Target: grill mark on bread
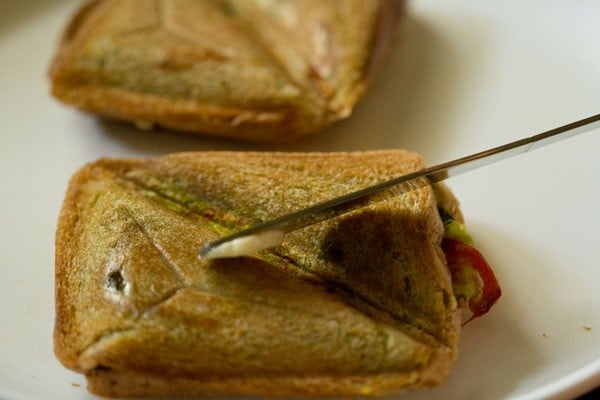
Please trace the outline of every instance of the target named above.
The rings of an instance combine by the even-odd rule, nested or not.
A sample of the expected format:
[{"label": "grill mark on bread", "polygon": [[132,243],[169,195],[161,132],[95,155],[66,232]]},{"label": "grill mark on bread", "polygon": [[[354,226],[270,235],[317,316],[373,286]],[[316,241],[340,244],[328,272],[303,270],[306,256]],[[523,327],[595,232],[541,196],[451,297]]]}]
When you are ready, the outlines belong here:
[{"label": "grill mark on bread", "polygon": [[[124,327],[103,332],[81,350],[78,355],[81,359],[80,367],[87,373],[95,370],[98,366],[102,367],[111,368],[110,362],[104,361],[94,364],[93,360],[98,360],[98,353],[102,353],[103,349],[110,345],[111,340],[120,340],[122,335],[135,332],[140,321],[146,318],[151,318],[154,313],[171,300],[183,292],[189,290],[195,291],[210,298],[216,298],[225,300],[236,299],[236,296],[230,296],[216,293],[191,285],[184,285],[173,290],[135,316],[131,317],[131,323]],[[374,318],[378,325],[377,333],[381,338],[381,345],[387,348],[389,344],[387,328],[391,327],[400,330],[406,335],[426,342],[439,343],[433,336],[426,337],[422,335],[412,336],[410,331],[396,321],[383,314],[379,309],[371,314],[364,314],[369,318],[373,318],[379,311],[379,318]],[[307,309],[296,306],[288,306],[283,303],[253,299],[249,304],[250,308],[263,307],[274,310],[293,311],[300,311],[305,315],[324,320],[330,320],[332,324],[341,324],[338,320],[315,309]],[[388,351],[382,351],[382,356]]]},{"label": "grill mark on bread", "polygon": [[[411,337],[416,338],[421,334],[426,334],[447,347],[449,343],[435,336],[435,332],[430,332],[420,327],[416,327],[410,324],[408,312],[400,313],[385,309],[375,301],[369,299],[342,282],[327,278],[313,271],[309,267],[277,250],[272,249],[260,252],[256,257],[282,269],[287,270],[305,281],[317,286],[329,293],[334,293],[336,297],[368,316],[381,321],[393,322],[395,327]],[[159,189],[148,186],[138,180],[123,176],[119,177],[139,188],[173,202],[177,204],[185,210],[183,214],[199,216],[221,227],[216,233],[223,234],[222,228],[231,234],[234,230],[231,221],[225,223],[217,217],[226,214],[233,217],[234,221],[233,225],[240,229],[250,226],[244,218],[229,211],[222,210],[216,205],[210,204],[206,210],[197,210],[187,202],[183,201],[179,198],[169,195]],[[161,254],[166,261],[170,263],[171,259],[165,249],[154,240],[140,222],[135,220],[139,227]],[[186,285],[179,288],[195,288],[204,293],[210,293],[193,286]],[[415,327],[420,333],[415,335]],[[174,263],[169,266],[177,268]],[[180,275],[182,283],[184,278]],[[158,302],[153,308],[159,305]]]},{"label": "grill mark on bread", "polygon": [[[304,280],[318,285],[326,290],[330,290],[331,284],[341,287],[349,288],[345,292],[347,298],[352,298],[353,295],[358,296],[358,292],[353,289],[355,284],[362,285],[361,280],[352,279],[350,280],[339,280],[335,278],[328,283],[325,280],[329,274],[325,271],[325,276],[316,271],[309,265],[296,257],[305,251],[301,248],[294,248],[286,249],[284,243],[283,251],[293,250],[289,258],[285,259],[273,256],[267,259],[266,252],[260,253],[260,257],[286,270]],[[168,182],[165,186],[164,182],[170,180],[170,173],[178,173],[177,170],[169,171],[172,166],[168,167],[169,174],[163,176],[162,168],[156,169],[151,161],[151,165],[140,167],[140,173],[132,175],[137,178],[134,183],[140,183],[152,176],[159,177],[160,184],[153,184],[153,188],[157,191],[163,193],[174,191],[175,193],[184,192],[180,197],[192,196],[196,199],[201,198],[200,202],[205,202],[203,193],[212,193],[213,188],[199,189],[194,191],[189,188],[200,183],[195,181],[192,177],[187,177],[184,173],[177,182]],[[258,184],[263,184],[265,173],[272,172],[272,168],[277,168],[278,159],[276,158],[260,166],[255,165],[252,161],[247,164],[239,165],[237,158],[232,158],[230,164],[223,168],[231,168],[237,172],[233,175],[241,174],[248,178],[248,176],[260,178]],[[277,210],[269,210],[261,205],[257,208],[261,209],[261,214],[254,214],[250,212],[243,217],[248,219],[242,223],[237,223],[237,227],[232,230],[228,230],[220,233],[223,235],[230,233],[236,230],[256,223],[267,218],[273,217],[273,212],[279,213],[294,210],[286,208],[286,201],[282,198]],[[432,190],[428,185],[427,188],[419,186],[419,189],[408,194],[402,194],[403,202],[410,208],[417,207],[422,196],[430,196],[427,194]],[[427,313],[423,314],[420,307],[414,308],[405,313],[399,313],[394,309],[390,309],[392,314],[400,321],[408,321],[408,315],[419,318],[418,319],[426,324],[430,317]],[[442,284],[435,292],[430,294],[434,298],[440,298],[441,306],[447,309],[451,309],[453,305],[447,300],[448,295]],[[405,220],[417,232],[424,232],[432,228],[426,226],[426,220],[421,218]],[[303,164],[299,170],[294,169],[299,166],[291,162],[286,166],[295,174],[300,174],[310,181],[316,177],[303,170],[308,166]],[[440,332],[434,325],[422,332],[438,336],[444,342],[450,342],[454,339],[448,337],[445,332]],[[226,202],[224,204],[218,194],[217,197],[207,197],[215,201],[214,208],[230,210],[235,209],[236,206]],[[450,193],[446,193],[443,191],[435,190],[430,194],[436,198],[441,197],[443,203],[452,202]],[[237,185],[242,188],[246,185],[245,181],[238,181],[234,179],[227,184],[235,185],[230,189],[236,191],[231,195],[237,199],[239,195]],[[379,309],[389,309],[386,305],[388,301],[379,296],[368,296],[373,298],[369,302],[373,304],[380,303]],[[432,255],[440,267],[446,268],[443,259],[443,254],[433,251],[437,255]],[[423,167],[416,160],[412,160],[405,168],[409,170],[415,170]],[[330,186],[331,193],[342,193],[353,188],[352,187],[334,188]],[[406,281],[400,276],[397,282],[399,288],[405,287]],[[195,209],[193,200],[186,200],[181,207],[191,205],[193,206],[187,208]],[[312,199],[301,197],[293,201],[300,201],[300,204],[306,204]],[[203,161],[210,165],[210,158],[214,157],[215,153],[206,153],[205,156],[207,160]],[[318,256],[317,259],[310,261],[315,263],[328,262],[322,256]],[[386,170],[375,169],[371,174],[383,174],[385,177]],[[402,260],[396,265],[400,268],[405,262],[410,265],[412,261],[408,260]],[[280,194],[264,193],[267,198],[274,196],[279,200]],[[241,217],[229,211],[230,216],[237,222]],[[398,299],[410,306],[414,300],[407,299]],[[297,240],[306,235],[295,232],[290,238],[298,236]],[[411,292],[405,295],[414,295],[416,289],[418,294],[418,289],[411,285]],[[377,212],[378,219],[390,219]],[[313,249],[308,242],[303,245],[309,245],[308,251],[318,251],[318,249]],[[247,211],[245,207],[251,206],[255,203],[254,201],[245,206],[242,204],[242,208]],[[353,224],[348,221],[344,224],[352,229]],[[319,156],[314,155],[307,157],[307,161]],[[283,184],[289,186],[289,183],[281,183],[276,181],[275,186]],[[217,168],[213,173],[223,173],[222,170]],[[432,248],[440,244],[438,243],[431,243]],[[398,255],[388,254],[391,257],[398,258]],[[286,154],[286,157],[294,159],[292,155]],[[145,168],[150,168],[147,172],[141,173]],[[356,185],[360,183],[352,181],[351,185]],[[385,287],[386,282],[373,283],[376,284],[384,284]],[[180,161],[185,162],[186,160],[183,156]],[[315,235],[319,231],[319,229],[315,228]],[[426,306],[424,309],[425,312],[430,309]],[[296,239],[289,239],[295,243]],[[319,200],[313,197],[312,201]],[[396,197],[392,193],[391,198]],[[151,171],[151,175],[146,175]],[[336,174],[336,179],[340,178]],[[431,209],[436,209],[433,205]],[[359,216],[359,221],[363,218]],[[283,252],[279,252],[280,257]],[[424,324],[422,328],[427,328]],[[291,185],[292,189],[296,186]],[[420,195],[421,191],[425,194]],[[244,156],[250,156],[249,153]],[[255,153],[253,157],[258,156]],[[307,235],[312,236],[309,232]],[[365,305],[365,302],[360,303]],[[170,189],[174,187],[175,190]],[[428,220],[431,219],[427,216]]]},{"label": "grill mark on bread", "polygon": [[156,201],[156,197],[149,197],[148,192],[167,202],[172,203],[180,208],[172,211],[185,215],[194,215],[202,218],[209,222],[219,226],[219,229],[214,229],[217,234],[231,233],[236,229],[240,229],[248,227],[254,222],[240,216],[235,215],[230,211],[226,211],[217,205],[204,200],[201,201],[206,205],[201,207],[191,205],[190,202],[178,197],[170,195],[164,190],[146,184],[140,180],[124,175],[119,175],[119,178],[131,185],[139,191],[141,195],[150,200]]},{"label": "grill mark on bread", "polygon": [[[382,318],[388,321],[403,321],[402,316],[387,311],[356,292],[346,285],[324,278],[293,258],[273,250],[266,250],[255,256],[274,266],[286,270],[295,269],[294,274],[308,283],[318,286],[328,293],[333,293],[339,298],[356,307],[361,303],[358,309],[371,317],[378,313],[380,320],[384,314],[391,318]],[[147,314],[164,302],[171,298],[182,289],[192,289],[207,294],[227,298],[223,295],[189,283],[180,269],[164,247],[154,239],[141,221],[136,218],[131,210],[123,205],[118,207],[130,218],[149,241],[159,252],[171,270],[177,278],[181,285],[167,294],[160,300],[146,309],[141,311],[140,314]],[[209,213],[203,212],[199,213],[187,204],[179,199],[168,195],[158,190],[143,185],[138,181],[120,176],[126,181],[141,188],[178,204],[185,210],[187,215],[192,214],[207,219],[223,228],[231,231],[231,224],[223,224],[214,216],[225,214],[225,212],[217,213]],[[274,303],[257,301],[253,300],[256,304],[260,304],[282,309],[290,309]],[[351,304],[346,299],[356,298]],[[243,221],[242,217],[236,217],[237,221]],[[310,313],[316,316],[324,316],[318,313]],[[241,222],[239,226],[243,227],[248,226]],[[211,209],[219,209],[211,205]],[[226,214],[232,214],[228,210]]]},{"label": "grill mark on bread", "polygon": [[[327,278],[314,272],[302,264],[291,257],[273,250],[267,250],[256,256],[272,264],[275,264],[286,269],[292,267],[304,273],[298,276],[302,279],[324,290],[325,292],[333,294],[345,303],[368,316],[376,320],[391,324],[397,329],[401,331],[408,336],[414,338],[420,338],[422,334],[428,335],[431,339],[440,344],[450,347],[449,341],[436,336],[435,332],[431,332],[421,327],[414,324],[414,320],[410,320],[416,316],[407,311],[400,313],[386,309],[375,301],[364,296],[347,284]],[[406,286],[410,285],[410,278],[405,276],[402,283]],[[448,295],[445,291],[441,290],[441,294],[445,297]],[[425,314],[420,316],[425,318]],[[266,253],[270,255],[263,255]]]},{"label": "grill mark on bread", "polygon": [[178,52],[173,58],[170,54],[159,66],[165,70],[176,71],[191,69],[199,62],[209,59],[217,62],[224,63],[232,59],[230,56],[222,52],[219,52],[216,48],[202,49],[202,51],[198,51],[198,45],[184,32],[179,31],[176,24],[170,24],[169,21],[168,9],[164,1],[160,1],[155,2],[160,20],[158,27],[162,29],[169,34],[175,36],[184,42],[192,46],[193,50],[189,52],[187,59],[182,64],[181,59],[184,53]]},{"label": "grill mark on bread", "polygon": [[[266,42],[264,37],[257,32],[244,18],[237,18],[237,23],[231,25],[242,37],[251,37],[253,42],[269,60],[273,66],[285,76],[288,82],[292,84],[297,89],[301,91],[298,97],[310,97],[317,101],[321,106],[325,103],[326,99],[318,90],[299,79],[295,77],[293,73],[289,68],[277,55],[274,51],[272,45]],[[222,11],[224,11],[214,4],[210,4],[214,7]],[[314,103],[311,108],[315,109],[319,107]],[[303,61],[308,65],[308,59]],[[290,108],[289,112],[293,112]],[[225,16],[227,14],[223,12]]]},{"label": "grill mark on bread", "polygon": [[167,265],[174,275],[178,281],[183,283],[187,281],[180,268],[172,259],[169,254],[152,236],[145,227],[142,222],[137,219],[134,214],[128,207],[124,206],[120,206],[120,209],[136,224],[138,228],[144,235],[152,245],[160,254],[165,261]]}]

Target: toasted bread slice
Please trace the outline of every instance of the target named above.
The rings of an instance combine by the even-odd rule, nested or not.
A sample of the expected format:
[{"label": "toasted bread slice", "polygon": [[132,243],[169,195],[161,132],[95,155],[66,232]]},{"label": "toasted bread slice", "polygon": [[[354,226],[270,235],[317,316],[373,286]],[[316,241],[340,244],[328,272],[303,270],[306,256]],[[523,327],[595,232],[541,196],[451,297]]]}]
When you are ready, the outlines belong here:
[{"label": "toasted bread slice", "polygon": [[[234,259],[200,260],[197,256],[198,247],[222,235],[294,210],[424,167],[419,155],[403,151],[373,151],[353,153],[258,153],[218,152],[180,153],[154,159],[102,160],[84,167],[72,178],[59,220],[56,239],[56,320],[54,341],[56,355],[65,366],[85,374],[92,392],[112,397],[217,395],[377,395],[433,386],[444,381],[455,359],[461,315],[452,291],[451,279],[440,245],[443,233],[434,187],[426,186],[404,194],[388,193],[351,212],[289,234],[281,247]],[[457,213],[456,199],[445,189],[443,202]]]},{"label": "toasted bread slice", "polygon": [[155,124],[181,131],[209,134],[258,142],[282,142],[297,139],[316,132],[335,121],[348,116],[365,89],[370,71],[387,38],[395,17],[398,0],[289,0],[281,1],[247,0],[97,0],[88,3],[74,16],[63,36],[50,70],[52,92],[58,99],[88,111],[148,127]]}]

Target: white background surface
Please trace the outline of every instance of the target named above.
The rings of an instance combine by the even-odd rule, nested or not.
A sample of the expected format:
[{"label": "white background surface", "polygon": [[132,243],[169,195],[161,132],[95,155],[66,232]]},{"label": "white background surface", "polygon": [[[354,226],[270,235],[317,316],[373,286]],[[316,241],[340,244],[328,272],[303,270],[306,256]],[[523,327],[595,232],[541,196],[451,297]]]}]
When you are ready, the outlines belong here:
[{"label": "white background surface", "polygon": [[[351,150],[400,147],[418,151],[432,164],[533,134],[600,112],[600,2],[592,0],[456,1],[413,0],[398,33],[391,54],[352,117],[318,137],[298,146],[294,150]],[[503,288],[503,298],[488,316],[464,327],[458,362],[446,386],[409,397],[427,399],[572,398],[600,384],[600,275],[599,260],[600,187],[598,182],[600,135],[598,130],[448,181],[460,199],[472,234],[494,268]],[[141,133],[126,125],[102,121],[62,105],[49,97],[46,71],[59,33],[79,1],[67,0],[0,1],[0,399],[89,399],[83,378],[64,369],[53,357],[51,340],[53,319],[53,238],[56,221],[68,179],[79,166],[102,156],[152,156],[183,150],[259,148],[168,133]]]}]

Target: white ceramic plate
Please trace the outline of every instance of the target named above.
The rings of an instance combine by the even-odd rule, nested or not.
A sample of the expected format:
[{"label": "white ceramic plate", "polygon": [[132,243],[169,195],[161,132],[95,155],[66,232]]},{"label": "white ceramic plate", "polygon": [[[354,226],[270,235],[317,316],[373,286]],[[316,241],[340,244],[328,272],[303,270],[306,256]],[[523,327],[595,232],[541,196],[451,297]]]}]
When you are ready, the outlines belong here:
[{"label": "white ceramic plate", "polygon": [[[399,33],[391,56],[375,78],[373,86],[352,117],[321,136],[299,146],[298,150],[345,150],[402,147],[421,152],[431,164],[513,140],[600,112],[600,23],[600,2],[538,0],[490,1],[413,0]],[[572,398],[600,384],[600,274],[599,261],[600,188],[598,183],[600,132],[593,132],[448,181],[461,200],[473,235],[497,273],[505,292],[502,299],[489,315],[464,328],[459,359],[446,386],[410,398],[499,399]],[[60,104],[49,97],[46,70],[60,30],[79,1],[0,0],[0,183],[0,399],[89,399],[83,378],[61,367],[52,354],[53,294],[53,234],[67,180],[78,167],[101,156],[151,156],[182,150],[257,148],[163,133],[140,133],[125,125],[103,122]]]}]

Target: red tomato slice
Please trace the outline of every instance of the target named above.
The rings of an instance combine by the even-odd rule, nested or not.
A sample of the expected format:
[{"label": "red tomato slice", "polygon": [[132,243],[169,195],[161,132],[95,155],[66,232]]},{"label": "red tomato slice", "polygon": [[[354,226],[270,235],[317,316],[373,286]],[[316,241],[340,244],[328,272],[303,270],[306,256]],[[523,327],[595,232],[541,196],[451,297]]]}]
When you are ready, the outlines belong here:
[{"label": "red tomato slice", "polygon": [[456,296],[459,302],[463,301],[468,303],[469,308],[473,314],[463,325],[475,318],[483,315],[488,312],[501,295],[501,289],[497,280],[491,268],[480,252],[473,247],[455,239],[444,238],[442,242],[442,248],[445,254],[449,269],[451,273]]}]

